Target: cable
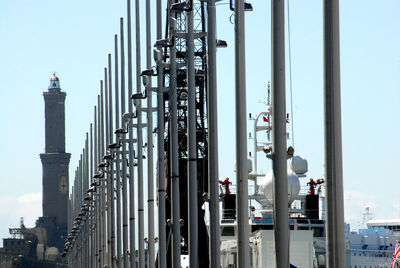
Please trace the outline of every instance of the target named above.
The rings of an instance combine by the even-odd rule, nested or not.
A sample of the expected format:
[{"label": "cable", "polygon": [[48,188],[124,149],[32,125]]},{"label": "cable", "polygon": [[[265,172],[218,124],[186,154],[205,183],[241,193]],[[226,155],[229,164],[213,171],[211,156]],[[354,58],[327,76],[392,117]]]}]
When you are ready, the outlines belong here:
[{"label": "cable", "polygon": [[292,79],[292,74],[291,47],[291,43],[290,24],[290,11],[289,4],[290,0],[287,0],[287,13],[288,37],[288,47],[289,67],[289,81],[290,93],[291,113],[291,122],[292,142],[292,147],[295,148],[294,143],[294,128],[293,101]]}]

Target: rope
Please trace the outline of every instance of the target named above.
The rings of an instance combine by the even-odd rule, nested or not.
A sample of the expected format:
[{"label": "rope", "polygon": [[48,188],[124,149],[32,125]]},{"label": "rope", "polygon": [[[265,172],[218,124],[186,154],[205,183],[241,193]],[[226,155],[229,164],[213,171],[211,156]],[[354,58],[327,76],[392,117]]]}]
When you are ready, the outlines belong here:
[{"label": "rope", "polygon": [[292,142],[292,147],[295,148],[294,141],[294,127],[293,108],[293,99],[292,80],[292,70],[291,51],[291,40],[290,21],[290,9],[289,4],[290,0],[287,0],[287,15],[288,35],[288,47],[289,67],[289,81],[290,93],[291,113],[291,122]]}]

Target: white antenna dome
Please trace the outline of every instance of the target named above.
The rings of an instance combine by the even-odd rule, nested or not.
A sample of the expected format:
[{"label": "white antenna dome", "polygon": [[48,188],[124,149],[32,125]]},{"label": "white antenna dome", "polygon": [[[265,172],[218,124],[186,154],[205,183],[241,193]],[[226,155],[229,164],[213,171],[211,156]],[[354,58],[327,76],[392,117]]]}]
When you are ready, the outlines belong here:
[{"label": "white antenna dome", "polygon": [[303,156],[297,155],[295,156],[294,156],[290,162],[290,168],[298,175],[303,175],[308,172],[308,163],[306,159]]},{"label": "white antenna dome", "polygon": [[[259,181],[258,185],[260,194],[263,194],[270,203],[273,204],[273,171],[271,170],[266,174],[264,178]],[[295,200],[298,195],[300,191],[300,182],[298,177],[293,170],[292,170],[288,168],[287,170],[288,178],[288,197],[289,205]]]},{"label": "white antenna dome", "polygon": [[[251,159],[247,159],[247,169],[248,173],[251,173],[253,170],[253,166],[252,161]],[[237,172],[237,164],[235,159],[234,162],[234,172]]]}]

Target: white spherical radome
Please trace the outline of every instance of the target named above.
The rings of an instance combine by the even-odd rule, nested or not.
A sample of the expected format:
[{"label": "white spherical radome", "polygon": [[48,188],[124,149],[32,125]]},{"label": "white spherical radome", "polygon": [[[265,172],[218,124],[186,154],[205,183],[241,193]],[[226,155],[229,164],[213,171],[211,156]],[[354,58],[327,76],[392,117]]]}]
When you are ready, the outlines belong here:
[{"label": "white spherical radome", "polygon": [[290,162],[290,167],[296,174],[301,175],[302,175],[308,172],[308,163],[306,159],[302,156],[298,155],[294,155]]},{"label": "white spherical radome", "polygon": [[[253,164],[251,159],[247,159],[247,172],[250,173],[253,171]],[[234,165],[233,170],[236,174],[237,168],[237,164],[235,159],[233,165],[233,167]]]},{"label": "white spherical radome", "polygon": [[[294,171],[288,168],[287,170],[288,178],[288,196],[289,204],[290,204],[295,200],[298,195],[300,191],[300,182],[298,177]],[[273,175],[273,171],[271,170],[265,175],[263,179],[262,179],[258,182],[259,190],[260,194],[263,194],[269,202],[273,203],[273,180],[272,182]]]}]

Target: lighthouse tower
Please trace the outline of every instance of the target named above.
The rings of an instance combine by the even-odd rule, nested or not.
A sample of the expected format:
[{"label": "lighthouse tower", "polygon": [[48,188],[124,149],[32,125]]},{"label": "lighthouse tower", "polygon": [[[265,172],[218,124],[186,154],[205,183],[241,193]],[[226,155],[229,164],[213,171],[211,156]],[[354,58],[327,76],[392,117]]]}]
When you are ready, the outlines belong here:
[{"label": "lighthouse tower", "polygon": [[59,78],[54,73],[50,80],[50,84],[47,91],[43,92],[45,104],[45,153],[40,154],[43,169],[42,190],[42,203],[43,215],[42,219],[47,222],[47,226],[52,228],[47,228],[52,234],[48,233],[48,238],[53,241],[48,242],[57,246],[65,239],[67,232],[68,202],[69,190],[68,168],[71,154],[65,152],[65,101],[66,93],[61,91]]}]

